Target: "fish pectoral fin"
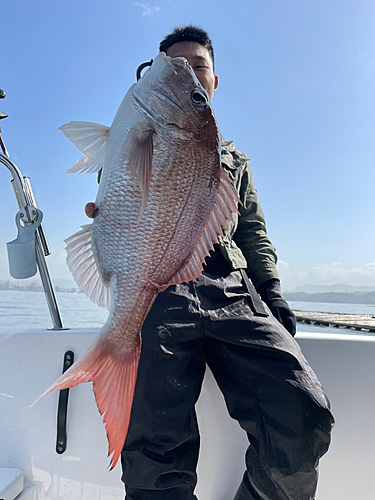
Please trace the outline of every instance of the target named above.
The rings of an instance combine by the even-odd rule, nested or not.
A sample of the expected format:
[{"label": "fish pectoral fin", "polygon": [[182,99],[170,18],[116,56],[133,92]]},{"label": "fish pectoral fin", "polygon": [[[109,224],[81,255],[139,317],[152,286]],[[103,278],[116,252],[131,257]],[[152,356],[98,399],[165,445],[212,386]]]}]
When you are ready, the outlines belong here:
[{"label": "fish pectoral fin", "polygon": [[88,297],[95,303],[101,307],[105,307],[109,308],[109,288],[103,282],[100,276],[95,262],[91,244],[91,224],[81,226],[82,229],[65,240],[67,255],[67,264],[72,274],[74,279]]},{"label": "fish pectoral fin", "polygon": [[96,342],[83,358],[69,368],[41,397],[55,391],[73,387],[81,383],[92,381],[97,406],[105,424],[109,446],[108,457],[113,453],[110,463],[111,470],[116,465],[124,445],[128,429],[137,374],[140,352],[140,340],[127,354],[119,356],[110,353],[104,342]]},{"label": "fish pectoral fin", "polygon": [[123,145],[122,152],[124,154],[128,157],[128,163],[131,173],[136,180],[141,190],[142,196],[142,201],[141,216],[143,215],[147,201],[150,187],[153,153],[153,138],[155,131],[154,124],[150,121],[144,121],[131,129],[127,135]]},{"label": "fish pectoral fin", "polygon": [[91,122],[77,121],[72,121],[59,128],[85,155],[72,166],[67,172],[68,173],[84,172],[89,173],[98,172],[103,166],[107,139],[110,128],[106,126]]}]

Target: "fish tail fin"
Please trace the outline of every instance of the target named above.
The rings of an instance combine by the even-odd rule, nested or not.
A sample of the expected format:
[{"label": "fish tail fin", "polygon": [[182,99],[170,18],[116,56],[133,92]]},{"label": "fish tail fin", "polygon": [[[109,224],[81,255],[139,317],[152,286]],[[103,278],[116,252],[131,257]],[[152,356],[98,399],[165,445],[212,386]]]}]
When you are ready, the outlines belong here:
[{"label": "fish tail fin", "polygon": [[97,406],[105,424],[109,446],[108,457],[113,453],[110,461],[110,470],[114,468],[121,454],[125,441],[129,425],[140,353],[140,347],[138,346],[128,353],[120,356],[106,349],[104,344],[96,343],[83,358],[68,369],[41,397],[53,392],[73,387],[81,383],[92,381]]}]

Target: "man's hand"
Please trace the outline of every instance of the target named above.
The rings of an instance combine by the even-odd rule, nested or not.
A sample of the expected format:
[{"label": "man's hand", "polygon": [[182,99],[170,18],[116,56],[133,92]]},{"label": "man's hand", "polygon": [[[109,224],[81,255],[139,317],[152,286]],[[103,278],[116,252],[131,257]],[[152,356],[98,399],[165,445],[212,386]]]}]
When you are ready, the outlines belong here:
[{"label": "man's hand", "polygon": [[267,304],[275,318],[281,323],[293,337],[296,333],[296,317],[281,293],[280,280],[272,279],[263,283],[258,287],[258,291],[263,301]]}]

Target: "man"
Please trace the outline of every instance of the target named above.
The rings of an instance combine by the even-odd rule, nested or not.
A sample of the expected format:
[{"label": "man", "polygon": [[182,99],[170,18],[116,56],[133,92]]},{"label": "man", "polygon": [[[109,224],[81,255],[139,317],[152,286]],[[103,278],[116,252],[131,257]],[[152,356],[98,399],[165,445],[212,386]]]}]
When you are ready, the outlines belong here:
[{"label": "man", "polygon": [[[241,199],[240,215],[224,234],[211,256],[201,276],[194,281],[170,287],[158,296],[144,324],[142,332],[142,350],[128,435],[122,454],[123,479],[126,491],[126,500],[196,500],[194,493],[199,445],[199,437],[194,406],[198,398],[207,362],[224,396],[229,412],[247,433],[250,445],[246,454],[246,471],[234,500],[311,500],[315,498],[318,460],[328,449],[333,418],[329,410],[329,403],[315,375],[307,363],[293,337],[296,326],[295,317],[282,296],[277,272],[275,250],[267,237],[263,213],[259,204],[248,160],[231,142],[222,140],[222,165],[231,177]],[[176,29],[161,42],[159,49],[171,57],[185,57],[211,99],[218,86],[218,78],[215,74],[212,44],[206,32],[193,26]]]}]

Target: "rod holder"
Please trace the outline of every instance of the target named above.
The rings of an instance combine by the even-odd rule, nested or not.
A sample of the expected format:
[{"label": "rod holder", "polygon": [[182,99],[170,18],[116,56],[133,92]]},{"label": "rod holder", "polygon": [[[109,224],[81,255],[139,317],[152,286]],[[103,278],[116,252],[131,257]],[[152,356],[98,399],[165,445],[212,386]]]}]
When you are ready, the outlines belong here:
[{"label": "rod holder", "polygon": [[[38,229],[35,233],[35,245],[37,265],[42,283],[53,326],[52,330],[65,330],[61,317],[45,258],[45,249]],[[12,182],[17,201],[19,208],[26,206],[34,206],[35,202],[30,183],[25,180],[17,166],[4,154],[0,152],[0,163],[4,164],[8,169],[10,171],[13,178]],[[43,231],[43,236],[45,241],[44,233]]]}]

